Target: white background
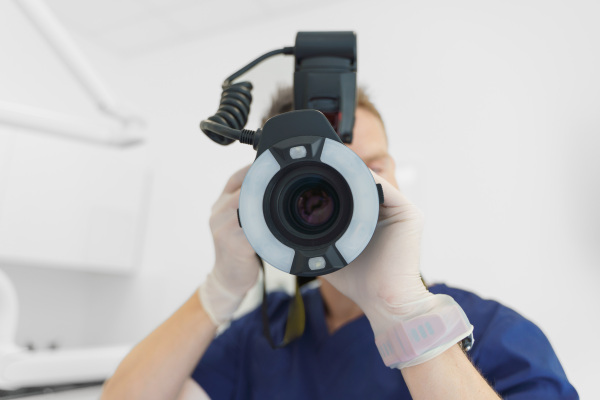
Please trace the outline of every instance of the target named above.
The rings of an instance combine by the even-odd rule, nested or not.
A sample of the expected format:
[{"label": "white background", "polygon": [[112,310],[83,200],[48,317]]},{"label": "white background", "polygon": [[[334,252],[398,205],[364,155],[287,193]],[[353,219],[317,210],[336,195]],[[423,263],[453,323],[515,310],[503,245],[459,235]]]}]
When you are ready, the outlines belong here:
[{"label": "white background", "polygon": [[[503,302],[537,323],[550,339],[569,377],[583,398],[597,398],[598,329],[600,240],[600,25],[600,5],[593,1],[331,2],[229,2],[226,10],[216,2],[153,2],[155,9],[133,0],[115,2],[54,0],[49,2],[107,82],[122,99],[138,107],[148,122],[146,144],[121,155],[143,163],[153,176],[141,260],[134,275],[125,276],[6,264],[0,266],[15,282],[21,304],[18,343],[34,342],[40,348],[54,341],[65,347],[138,342],[190,295],[212,266],[213,252],[208,223],[210,208],[230,174],[253,159],[252,148],[237,144],[222,148],[209,141],[197,128],[198,122],[216,111],[222,79],[250,60],[271,49],[293,44],[297,30],[355,30],[359,40],[359,79],[383,114],[403,191],[426,212],[422,267],[426,280],[451,284]],[[0,98],[91,116],[97,113],[81,89],[11,1],[0,1]],[[248,128],[255,130],[277,84],[291,84],[292,58],[279,57],[263,64],[247,76],[255,86],[255,100]],[[62,140],[0,129],[0,158],[16,140]]]}]

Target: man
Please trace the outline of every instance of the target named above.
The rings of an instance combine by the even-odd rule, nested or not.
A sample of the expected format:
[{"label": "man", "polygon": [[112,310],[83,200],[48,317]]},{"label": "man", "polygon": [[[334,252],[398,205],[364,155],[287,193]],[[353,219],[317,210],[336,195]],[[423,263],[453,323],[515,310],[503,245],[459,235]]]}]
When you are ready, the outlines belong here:
[{"label": "man", "polygon": [[[217,326],[230,320],[245,294],[256,282],[260,265],[238,222],[236,213],[241,185],[248,167],[236,172],[227,183],[222,194],[213,207],[210,223],[215,249],[215,265],[207,279],[179,310],[133,349],[105,386],[102,399],[205,399],[208,395],[214,399],[276,398],[445,399],[496,399],[500,396],[513,399],[578,399],[577,393],[568,381],[547,339],[537,327],[513,311],[495,302],[482,299],[471,293],[442,285],[424,286],[419,273],[422,214],[397,189],[394,161],[388,152],[385,129],[379,113],[361,89],[358,96],[353,143],[347,146],[357,153],[373,172],[375,180],[382,184],[385,199],[373,239],[359,257],[344,269],[318,279],[320,286],[302,291],[308,318],[304,334],[281,349],[273,350],[263,336],[260,311],[256,310],[237,320],[222,334],[214,338]],[[476,341],[468,356],[454,340],[414,363],[396,364],[401,369],[385,367],[373,337],[387,331],[398,322],[424,315],[438,303],[448,300],[459,304],[473,326]],[[290,297],[280,292],[268,297],[271,328],[276,341],[282,339]],[[291,90],[283,90],[275,100],[268,117],[291,110]]]}]

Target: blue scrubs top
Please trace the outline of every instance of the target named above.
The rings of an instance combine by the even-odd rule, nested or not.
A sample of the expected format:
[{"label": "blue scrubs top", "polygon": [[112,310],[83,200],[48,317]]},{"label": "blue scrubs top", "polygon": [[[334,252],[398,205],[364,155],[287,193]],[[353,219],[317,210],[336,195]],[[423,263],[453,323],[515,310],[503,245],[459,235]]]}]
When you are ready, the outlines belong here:
[{"label": "blue scrubs top", "polygon": [[[304,335],[281,349],[273,350],[263,336],[260,307],[232,323],[229,328],[213,340],[191,376],[213,400],[227,399],[411,399],[400,370],[385,367],[375,345],[373,334],[367,318],[363,316],[346,324],[330,336],[326,326],[323,303],[318,287],[303,291],[307,317]],[[475,344],[468,354],[474,364],[490,384],[504,399],[545,399],[579,399],[577,392],[569,382],[548,340],[538,327],[514,311],[494,301],[485,300],[470,292],[438,284],[429,288],[432,293],[442,293],[452,296],[463,309],[474,327]],[[268,296],[269,313],[273,338],[278,344],[283,337],[290,297],[286,293],[276,292]]]}]

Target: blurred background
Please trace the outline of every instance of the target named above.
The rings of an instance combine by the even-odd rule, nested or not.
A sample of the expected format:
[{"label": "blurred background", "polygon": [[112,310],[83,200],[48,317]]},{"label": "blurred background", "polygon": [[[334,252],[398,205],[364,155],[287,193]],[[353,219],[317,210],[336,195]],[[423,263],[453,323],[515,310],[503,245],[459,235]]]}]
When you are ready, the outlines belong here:
[{"label": "blurred background", "polygon": [[[354,30],[358,38],[358,78],[384,117],[401,188],[427,215],[421,268],[428,283],[444,282],[505,303],[539,325],[551,341],[568,376],[583,398],[600,398],[600,391],[594,383],[600,352],[595,345],[600,301],[600,97],[600,3],[593,1],[371,1],[255,0],[221,2],[216,0],[49,0],[45,2],[111,93],[140,121],[138,145],[122,146],[108,136],[106,143],[61,136],[0,121],[0,269],[14,285],[19,304],[16,344],[39,349],[134,345],[184,302],[212,268],[213,251],[208,222],[210,209],[231,173],[252,161],[255,154],[247,145],[217,146],[198,130],[198,122],[216,112],[224,78],[267,50],[293,45],[298,30]],[[90,128],[110,124],[89,95],[16,1],[1,0],[0,5],[0,101],[80,117]],[[276,87],[292,83],[293,57],[277,56],[246,75],[254,86],[254,101],[247,129],[256,129]],[[272,270],[271,288],[286,287],[285,279]]]}]

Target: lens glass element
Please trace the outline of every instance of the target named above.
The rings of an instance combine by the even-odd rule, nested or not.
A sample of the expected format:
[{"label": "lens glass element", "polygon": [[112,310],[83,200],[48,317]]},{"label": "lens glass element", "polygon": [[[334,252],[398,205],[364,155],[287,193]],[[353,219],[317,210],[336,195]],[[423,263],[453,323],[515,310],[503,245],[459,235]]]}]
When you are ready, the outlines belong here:
[{"label": "lens glass element", "polygon": [[295,248],[305,248],[325,247],[336,241],[345,231],[352,218],[353,208],[352,194],[346,181],[336,170],[321,162],[303,160],[294,162],[277,172],[265,190],[263,205],[263,211],[267,225],[273,234],[285,244]]},{"label": "lens glass element", "polygon": [[296,203],[296,212],[302,222],[312,227],[317,227],[327,223],[332,217],[334,213],[334,201],[330,193],[330,189],[329,185],[325,185],[317,180],[307,183],[300,188]]}]

